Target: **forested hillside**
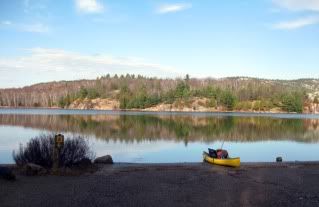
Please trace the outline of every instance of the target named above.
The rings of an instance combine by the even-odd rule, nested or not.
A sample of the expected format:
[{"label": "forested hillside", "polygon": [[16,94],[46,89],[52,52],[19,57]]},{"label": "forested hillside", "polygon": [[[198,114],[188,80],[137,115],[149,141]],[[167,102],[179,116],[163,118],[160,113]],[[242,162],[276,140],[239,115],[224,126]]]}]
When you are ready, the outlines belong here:
[{"label": "forested hillside", "polygon": [[[100,77],[94,80],[85,80],[42,83],[21,88],[5,89],[0,89],[0,106],[5,107],[50,107],[75,108],[120,109],[139,109],[162,110],[215,111],[270,111],[303,112],[315,112],[318,110],[319,96],[319,80],[315,79],[283,80],[272,80],[241,77],[236,77],[216,79],[209,78],[205,79],[190,78],[187,74],[184,79],[161,79],[130,75],[122,76],[112,76],[108,75]],[[112,103],[111,106],[102,106],[101,102],[105,105]]]}]

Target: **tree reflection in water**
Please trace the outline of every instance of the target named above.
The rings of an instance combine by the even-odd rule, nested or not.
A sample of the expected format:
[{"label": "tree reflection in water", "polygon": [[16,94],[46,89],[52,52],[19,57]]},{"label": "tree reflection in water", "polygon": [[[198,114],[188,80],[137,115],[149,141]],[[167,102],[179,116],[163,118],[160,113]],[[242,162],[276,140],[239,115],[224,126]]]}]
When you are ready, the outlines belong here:
[{"label": "tree reflection in water", "polygon": [[200,141],[207,142],[225,140],[225,141],[246,142],[250,142],[268,140],[291,140],[301,142],[313,142],[317,143],[319,140],[319,119],[294,119],[256,116],[251,117],[229,116],[215,116],[169,115],[85,115],[34,115],[30,114],[26,115],[18,114],[0,114],[0,125],[7,125],[28,127],[36,129],[43,129],[51,131],[59,131],[75,133],[86,135],[94,135],[97,139],[112,140],[118,140],[128,142],[150,140],[175,140],[182,141],[186,144],[191,141]]}]

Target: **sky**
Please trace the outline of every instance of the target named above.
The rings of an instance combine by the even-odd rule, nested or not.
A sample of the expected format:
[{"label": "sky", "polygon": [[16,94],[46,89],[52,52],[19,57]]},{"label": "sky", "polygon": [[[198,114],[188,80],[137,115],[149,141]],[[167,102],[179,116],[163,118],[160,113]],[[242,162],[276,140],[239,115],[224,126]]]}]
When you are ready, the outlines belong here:
[{"label": "sky", "polygon": [[74,0],[0,0],[0,88],[20,87],[41,82],[82,79],[93,79],[99,76],[108,74],[137,74],[167,78],[183,77],[187,74],[199,78],[208,77],[217,78],[233,76],[243,76],[278,79],[319,78],[319,0],[184,0],[180,1],[168,0]]}]

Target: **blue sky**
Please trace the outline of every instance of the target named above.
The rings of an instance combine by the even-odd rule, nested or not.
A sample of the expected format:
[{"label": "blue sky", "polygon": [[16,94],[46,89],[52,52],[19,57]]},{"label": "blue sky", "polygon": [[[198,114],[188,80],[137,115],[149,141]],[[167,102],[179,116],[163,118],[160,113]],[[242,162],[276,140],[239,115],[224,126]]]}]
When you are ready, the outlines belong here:
[{"label": "blue sky", "polygon": [[0,0],[0,88],[26,86],[34,83],[58,80],[71,80],[83,78],[93,78],[107,73],[114,74],[136,73],[149,76],[170,77],[181,77],[188,73],[193,77],[208,77],[245,76],[280,79],[319,78],[319,0],[197,0],[173,1],[151,0],[66,0],[62,1],[46,0]]}]

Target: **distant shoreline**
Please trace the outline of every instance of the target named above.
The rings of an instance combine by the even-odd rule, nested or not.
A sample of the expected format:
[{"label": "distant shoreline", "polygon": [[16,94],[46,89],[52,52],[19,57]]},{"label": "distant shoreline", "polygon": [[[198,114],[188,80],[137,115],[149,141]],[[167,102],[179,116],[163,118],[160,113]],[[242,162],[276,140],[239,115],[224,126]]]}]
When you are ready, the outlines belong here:
[{"label": "distant shoreline", "polygon": [[138,109],[98,109],[94,108],[90,109],[68,108],[52,107],[14,107],[0,106],[0,109],[18,109],[23,110],[21,109],[30,110],[38,109],[43,110],[63,110],[84,111],[99,111],[120,112],[142,112],[163,113],[228,113],[259,114],[319,114],[319,113],[298,113],[294,112],[274,111],[238,111],[234,110],[230,111],[218,110],[192,110],[194,111],[186,110],[158,110]]}]

